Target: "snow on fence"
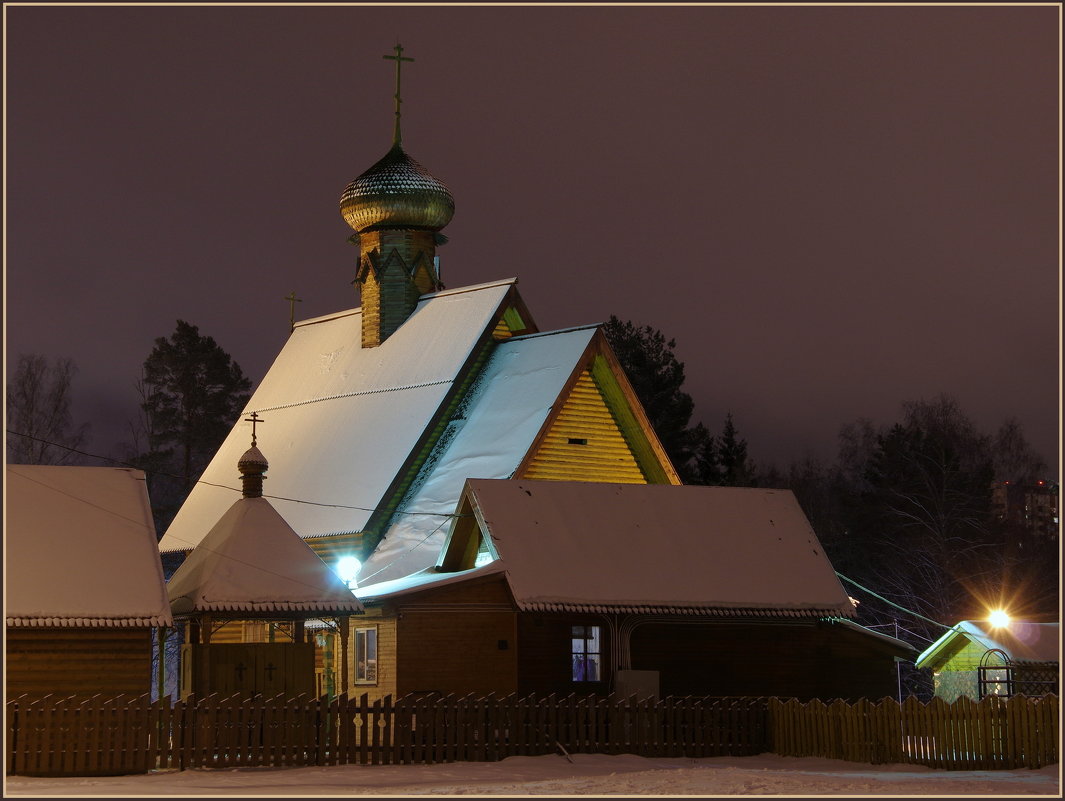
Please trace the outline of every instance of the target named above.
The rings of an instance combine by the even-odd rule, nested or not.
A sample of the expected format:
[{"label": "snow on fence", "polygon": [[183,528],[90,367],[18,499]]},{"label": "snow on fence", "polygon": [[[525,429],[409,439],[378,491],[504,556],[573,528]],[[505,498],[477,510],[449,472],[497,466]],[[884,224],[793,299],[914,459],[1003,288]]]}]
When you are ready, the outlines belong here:
[{"label": "snow on fence", "polygon": [[770,699],[769,718],[774,752],[786,756],[815,756],[876,764],[891,763],[916,763],[936,768],[969,770],[1035,768],[1058,762],[1059,699],[1055,694],[1035,698],[987,696],[978,703],[964,696],[949,704],[938,697],[925,704],[910,696],[901,705],[890,697],[875,703],[864,699],[851,705],[839,700],[828,704],[816,700],[802,705],[794,700]]},{"label": "snow on fence", "polygon": [[872,763],[911,762],[956,769],[1037,767],[1057,761],[1058,697],[997,699],[923,704],[916,701],[805,703],[759,698],[668,698],[661,700],[589,696],[408,696],[370,701],[366,695],[354,698],[258,698],[250,696],[210,697],[172,704],[142,697],[13,699],[6,706],[6,773],[59,776],[123,774],[163,769],[494,761],[517,755],[589,753],[634,754],[650,757],[746,756],[771,751],[784,755],[832,757]]}]

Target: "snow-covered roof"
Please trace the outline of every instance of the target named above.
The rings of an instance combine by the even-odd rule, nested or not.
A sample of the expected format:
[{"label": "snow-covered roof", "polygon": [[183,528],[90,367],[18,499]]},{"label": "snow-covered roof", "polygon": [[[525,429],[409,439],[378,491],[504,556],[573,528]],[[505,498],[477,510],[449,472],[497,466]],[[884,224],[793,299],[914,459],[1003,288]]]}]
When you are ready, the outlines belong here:
[{"label": "snow-covered roof", "polygon": [[349,614],[361,612],[363,607],[345,584],[292,529],[265,498],[240,498],[215,524],[170,579],[167,590],[174,615],[183,615],[201,612],[229,612],[262,613],[299,611],[320,614]]},{"label": "snow-covered roof", "polygon": [[452,574],[428,570],[406,579],[360,588],[360,598],[383,599],[467,577],[502,571],[519,608],[528,611],[622,612],[775,617],[854,617],[854,608],[791,491],[744,488],[547,481],[469,479],[464,493],[499,559],[479,568]]},{"label": "snow-covered roof", "polygon": [[8,465],[6,472],[5,526],[5,614],[7,626],[70,627],[148,627],[171,625],[172,619],[156,542],[156,535],[143,472],[131,469],[98,467]]},{"label": "snow-covered roof", "polygon": [[449,528],[450,520],[467,477],[510,478],[528,451],[595,334],[596,326],[516,337],[499,343],[453,420],[430,455],[384,537],[360,572],[360,583],[371,580],[377,583],[410,574],[434,565]]},{"label": "snow-covered roof", "polygon": [[507,572],[509,586],[521,610],[621,611],[773,616],[854,616],[854,608],[792,492],[784,490],[723,487],[612,484],[579,482],[470,480],[468,490]]},{"label": "snow-covered roof", "polygon": [[966,620],[958,623],[918,656],[915,662],[916,666],[935,668],[945,659],[949,659],[954,653],[956,648],[964,645],[959,640],[973,641],[986,650],[998,649],[1006,653],[1014,662],[1059,662],[1060,648],[1059,623],[1039,623],[1016,620],[1010,622],[1007,626],[993,627],[986,621]]},{"label": "snow-covered roof", "polygon": [[833,618],[832,622],[881,642],[897,652],[901,656],[911,660],[917,652],[916,648],[904,641],[890,635],[870,629],[851,620],[839,618]]},{"label": "snow-covered roof", "polygon": [[502,574],[505,570],[503,563],[497,560],[491,563],[466,570],[443,573],[432,567],[398,578],[366,585],[355,590],[355,595],[362,601],[369,602],[405,596],[429,588],[435,589],[476,578]]},{"label": "snow-covered roof", "polygon": [[191,550],[237,498],[241,483],[234,467],[250,439],[250,424],[242,419],[255,410],[263,417],[257,436],[276,464],[286,466],[269,477],[264,488],[296,532],[303,538],[361,531],[385,495],[490,325],[494,322],[514,283],[514,279],[424,295],[412,315],[380,347],[361,348],[361,309],[308,320],[298,324],[235,425],[159,543],[161,551]]}]

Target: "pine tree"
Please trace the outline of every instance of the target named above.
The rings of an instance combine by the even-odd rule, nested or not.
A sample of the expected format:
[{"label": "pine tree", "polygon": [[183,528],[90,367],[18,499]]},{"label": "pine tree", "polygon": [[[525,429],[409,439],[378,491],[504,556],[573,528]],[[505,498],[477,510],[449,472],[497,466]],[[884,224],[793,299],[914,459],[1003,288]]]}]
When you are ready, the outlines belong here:
[{"label": "pine tree", "polygon": [[708,433],[701,423],[689,428],[694,406],[691,396],[682,390],[685,379],[684,366],[674,355],[675,339],[667,340],[662,332],[647,325],[641,327],[612,315],[602,329],[643,407],[652,426],[683,481],[698,482],[698,468],[695,462],[704,447]]},{"label": "pine tree", "polygon": [[720,439],[718,451],[721,473],[721,484],[725,486],[755,486],[754,467],[748,461],[746,439],[738,439],[731,412],[728,412]]},{"label": "pine tree", "polygon": [[138,384],[141,400],[142,419],[135,440],[148,448],[138,454],[135,463],[150,473],[149,484],[159,534],[163,532],[248,401],[251,383],[239,366],[211,337],[200,335],[198,327],[180,319],[171,337],[157,338],[153,349],[144,363],[142,377]]}]

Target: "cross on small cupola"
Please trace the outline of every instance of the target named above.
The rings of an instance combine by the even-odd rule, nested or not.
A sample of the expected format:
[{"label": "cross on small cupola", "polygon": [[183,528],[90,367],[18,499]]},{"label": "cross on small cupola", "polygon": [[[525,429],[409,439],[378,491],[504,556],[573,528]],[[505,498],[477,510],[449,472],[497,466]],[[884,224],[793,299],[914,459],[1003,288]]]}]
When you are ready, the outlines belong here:
[{"label": "cross on small cupola", "polygon": [[257,498],[262,497],[263,482],[265,478],[264,474],[269,466],[268,461],[257,447],[256,425],[264,420],[258,416],[257,411],[244,421],[252,423],[252,446],[238,459],[238,469],[241,474],[243,498]]}]

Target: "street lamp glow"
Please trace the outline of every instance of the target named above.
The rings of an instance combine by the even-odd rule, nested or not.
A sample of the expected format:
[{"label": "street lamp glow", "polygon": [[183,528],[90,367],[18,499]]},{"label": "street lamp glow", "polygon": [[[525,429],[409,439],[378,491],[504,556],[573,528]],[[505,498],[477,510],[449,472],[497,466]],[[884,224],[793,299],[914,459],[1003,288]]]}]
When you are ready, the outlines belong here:
[{"label": "street lamp glow", "polygon": [[362,565],[360,560],[352,556],[344,556],[336,563],[335,570],[337,574],[349,587],[354,584],[359,571]]},{"label": "street lamp glow", "polygon": [[1010,622],[1010,616],[1005,610],[997,609],[991,612],[988,619],[991,626],[995,628],[1008,626]]}]

